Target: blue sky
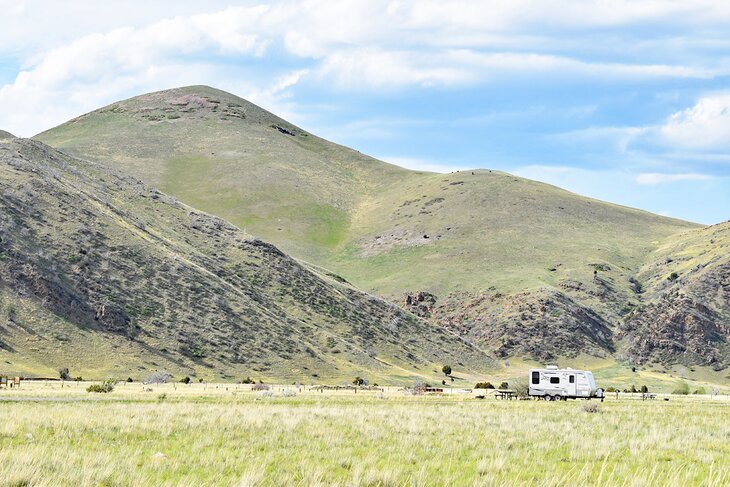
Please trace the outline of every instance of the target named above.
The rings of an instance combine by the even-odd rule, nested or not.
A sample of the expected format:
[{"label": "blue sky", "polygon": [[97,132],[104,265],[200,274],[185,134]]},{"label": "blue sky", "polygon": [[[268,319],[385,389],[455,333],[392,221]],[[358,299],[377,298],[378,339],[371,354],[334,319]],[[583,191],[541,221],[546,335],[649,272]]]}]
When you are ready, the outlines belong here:
[{"label": "blue sky", "polygon": [[586,195],[671,216],[710,224],[730,219],[730,28],[730,5],[724,2],[652,0],[370,1],[193,2],[187,1],[69,2],[0,0],[0,128],[26,137],[112,101],[150,91],[191,84],[207,84],[241,95],[317,134],[385,160],[413,168],[442,171],[480,167],[499,169],[554,184]]}]

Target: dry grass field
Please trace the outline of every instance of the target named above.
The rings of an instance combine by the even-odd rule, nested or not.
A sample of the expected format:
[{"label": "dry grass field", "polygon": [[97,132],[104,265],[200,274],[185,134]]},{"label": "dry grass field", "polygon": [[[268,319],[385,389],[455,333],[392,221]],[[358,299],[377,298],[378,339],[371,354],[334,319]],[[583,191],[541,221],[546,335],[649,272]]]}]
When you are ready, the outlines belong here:
[{"label": "dry grass field", "polygon": [[396,387],[380,391],[316,391],[283,386],[264,392],[251,391],[251,386],[224,384],[170,384],[147,386],[136,383],[120,383],[111,394],[89,394],[85,390],[89,383],[25,382],[20,389],[0,390],[0,486],[106,485],[436,485],[728,485],[730,479],[730,397],[670,396],[642,402],[639,396],[611,396],[593,412],[585,411],[586,402],[499,401],[489,395],[481,401],[474,394],[408,395]]}]

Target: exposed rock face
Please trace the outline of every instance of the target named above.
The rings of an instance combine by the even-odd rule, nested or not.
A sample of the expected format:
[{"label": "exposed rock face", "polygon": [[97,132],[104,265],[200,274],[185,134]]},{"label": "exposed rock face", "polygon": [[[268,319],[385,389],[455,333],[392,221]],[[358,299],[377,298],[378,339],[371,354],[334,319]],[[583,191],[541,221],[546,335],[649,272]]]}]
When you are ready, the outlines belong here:
[{"label": "exposed rock face", "polygon": [[534,292],[526,292],[505,296],[499,293],[487,294],[477,296],[451,295],[441,305],[437,306],[434,315],[439,323],[459,333],[488,344],[501,357],[514,355],[525,356],[540,360],[546,360],[561,356],[572,356],[582,353],[603,356],[615,351],[609,324],[600,316],[591,310],[580,305],[563,293],[551,288],[545,288]]},{"label": "exposed rock face", "polygon": [[405,309],[416,315],[424,318],[428,318],[432,317],[435,305],[437,300],[436,296],[430,293],[421,291],[417,291],[412,293],[407,293],[405,297],[404,304]]},{"label": "exposed rock face", "polygon": [[719,263],[709,266],[698,266],[685,275],[653,301],[633,314],[621,328],[620,336],[626,337],[628,355],[638,362],[656,361],[668,363],[679,362],[687,364],[709,365],[718,370],[730,366],[730,262]]}]

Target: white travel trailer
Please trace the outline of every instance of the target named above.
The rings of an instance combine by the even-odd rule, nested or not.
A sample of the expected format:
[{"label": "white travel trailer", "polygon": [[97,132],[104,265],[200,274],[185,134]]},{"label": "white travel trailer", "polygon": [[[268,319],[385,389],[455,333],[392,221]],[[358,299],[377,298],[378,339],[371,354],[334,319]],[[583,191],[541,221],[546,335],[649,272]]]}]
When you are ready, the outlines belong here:
[{"label": "white travel trailer", "polygon": [[547,366],[543,369],[531,369],[529,379],[529,396],[554,401],[558,400],[577,399],[581,398],[585,399],[598,398],[604,400],[604,390],[597,387],[592,372],[581,370],[575,370],[570,368],[560,369],[556,366]]}]

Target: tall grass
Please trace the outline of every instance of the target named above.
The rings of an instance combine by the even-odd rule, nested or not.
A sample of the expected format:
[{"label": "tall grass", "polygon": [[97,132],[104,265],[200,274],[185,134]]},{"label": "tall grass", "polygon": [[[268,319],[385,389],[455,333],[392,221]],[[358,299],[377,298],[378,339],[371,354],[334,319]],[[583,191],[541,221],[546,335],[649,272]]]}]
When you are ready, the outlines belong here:
[{"label": "tall grass", "polygon": [[[279,387],[272,388],[273,397],[231,386],[183,386],[166,384],[146,393],[134,385],[100,396],[86,394],[81,387],[42,391],[0,392],[0,398],[30,398],[34,401],[0,402],[0,485],[473,485],[531,484],[536,485],[584,484],[633,485],[727,485],[730,480],[730,401],[691,397],[672,398],[669,402],[611,399],[602,404],[597,414],[587,414],[578,402],[556,403],[521,401],[474,400],[469,396],[406,396],[394,389],[384,392],[302,392],[286,398]],[[165,403],[155,400],[160,391],[169,395]]]}]

